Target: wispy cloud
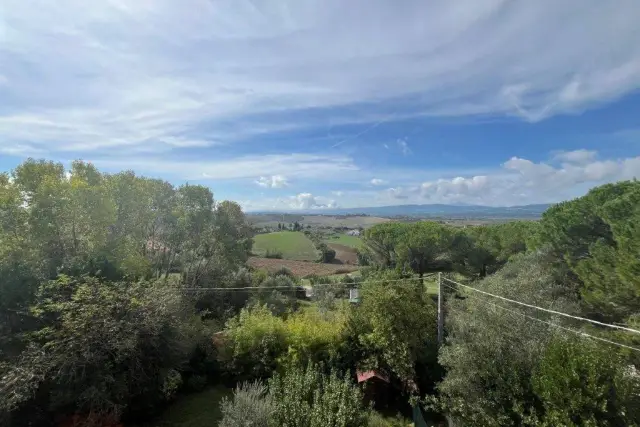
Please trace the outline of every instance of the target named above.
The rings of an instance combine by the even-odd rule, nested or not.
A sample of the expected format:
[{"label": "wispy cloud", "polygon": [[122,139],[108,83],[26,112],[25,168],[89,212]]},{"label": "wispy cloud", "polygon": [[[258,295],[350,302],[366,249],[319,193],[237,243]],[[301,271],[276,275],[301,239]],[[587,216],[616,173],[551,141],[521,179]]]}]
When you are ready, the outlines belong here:
[{"label": "wispy cloud", "polygon": [[[0,126],[5,152],[25,153],[26,146],[49,151],[85,152],[98,149],[161,150],[232,143],[260,134],[298,127],[326,125],[332,108],[353,108],[344,120],[371,124],[334,144],[340,145],[400,116],[514,115],[533,121],[557,114],[578,111],[616,98],[640,86],[640,9],[633,0],[615,2],[547,1],[515,3],[496,0],[452,2],[408,1],[398,8],[395,1],[333,0],[260,2],[187,0],[143,2],[63,0],[56,2],[13,2],[3,7],[0,29],[2,35],[0,93]],[[320,114],[292,124],[290,113],[316,109]]]},{"label": "wispy cloud", "polygon": [[410,149],[406,140],[402,139],[398,139],[397,142],[397,144],[399,148],[403,155],[405,155],[405,156],[411,153],[411,149]]},{"label": "wispy cloud", "polygon": [[[134,158],[127,160],[96,159],[93,163],[108,170],[120,170],[129,168],[156,176],[160,173],[167,176],[182,180],[212,180],[217,181],[247,179],[255,182],[256,176],[264,178],[265,185],[268,181],[270,186],[283,186],[287,181],[284,176],[309,179],[320,178],[327,181],[345,179],[351,173],[356,173],[360,170],[349,157],[335,155],[329,156],[302,154],[286,155],[246,156],[214,161],[193,159],[187,161],[179,160],[173,160],[161,157]],[[263,178],[258,178],[258,183],[262,182]]]}]

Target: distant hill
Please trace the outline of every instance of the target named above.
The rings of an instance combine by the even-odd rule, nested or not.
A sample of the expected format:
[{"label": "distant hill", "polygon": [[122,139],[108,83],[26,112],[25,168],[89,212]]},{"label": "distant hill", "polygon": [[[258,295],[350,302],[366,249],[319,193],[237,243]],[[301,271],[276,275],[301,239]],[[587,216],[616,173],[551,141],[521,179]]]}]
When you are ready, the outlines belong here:
[{"label": "distant hill", "polygon": [[251,212],[255,214],[282,213],[317,215],[364,215],[390,217],[404,216],[413,217],[437,217],[460,218],[539,218],[545,210],[549,208],[552,204],[536,204],[520,206],[497,207],[470,205],[425,204],[421,205],[400,205],[376,207],[349,208],[294,210]]}]

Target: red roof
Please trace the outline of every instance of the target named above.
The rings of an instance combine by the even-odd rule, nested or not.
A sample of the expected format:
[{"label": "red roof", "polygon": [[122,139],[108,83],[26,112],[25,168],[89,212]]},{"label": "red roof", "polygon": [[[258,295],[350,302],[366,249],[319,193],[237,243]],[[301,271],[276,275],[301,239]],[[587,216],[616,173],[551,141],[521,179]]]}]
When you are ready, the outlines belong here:
[{"label": "red roof", "polygon": [[388,383],[389,381],[388,377],[384,374],[376,371],[374,370],[370,370],[372,371],[357,371],[357,382],[360,383],[368,380],[374,377],[378,378],[379,379]]}]

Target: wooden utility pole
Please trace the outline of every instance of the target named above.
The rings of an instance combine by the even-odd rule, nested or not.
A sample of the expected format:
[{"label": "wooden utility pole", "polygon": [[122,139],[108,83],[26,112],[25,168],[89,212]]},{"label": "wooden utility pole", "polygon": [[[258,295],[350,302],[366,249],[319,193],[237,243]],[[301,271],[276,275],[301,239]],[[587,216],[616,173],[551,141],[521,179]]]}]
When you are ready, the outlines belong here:
[{"label": "wooden utility pole", "polygon": [[438,329],[437,333],[438,339],[438,344],[441,345],[443,340],[443,313],[442,306],[443,302],[442,285],[442,276],[441,278],[442,273],[438,271],[438,301],[437,305],[438,317],[437,321],[438,325],[437,324]]}]

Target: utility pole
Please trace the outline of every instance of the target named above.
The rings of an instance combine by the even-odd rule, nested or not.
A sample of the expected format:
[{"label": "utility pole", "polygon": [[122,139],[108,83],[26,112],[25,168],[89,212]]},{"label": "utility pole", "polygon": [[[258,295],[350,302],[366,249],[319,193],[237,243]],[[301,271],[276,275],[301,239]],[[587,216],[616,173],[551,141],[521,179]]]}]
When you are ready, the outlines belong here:
[{"label": "utility pole", "polygon": [[442,287],[442,273],[438,271],[438,301],[437,306],[438,314],[437,325],[438,329],[437,333],[438,339],[438,344],[441,345],[443,340],[443,313],[442,306],[443,302]]}]

